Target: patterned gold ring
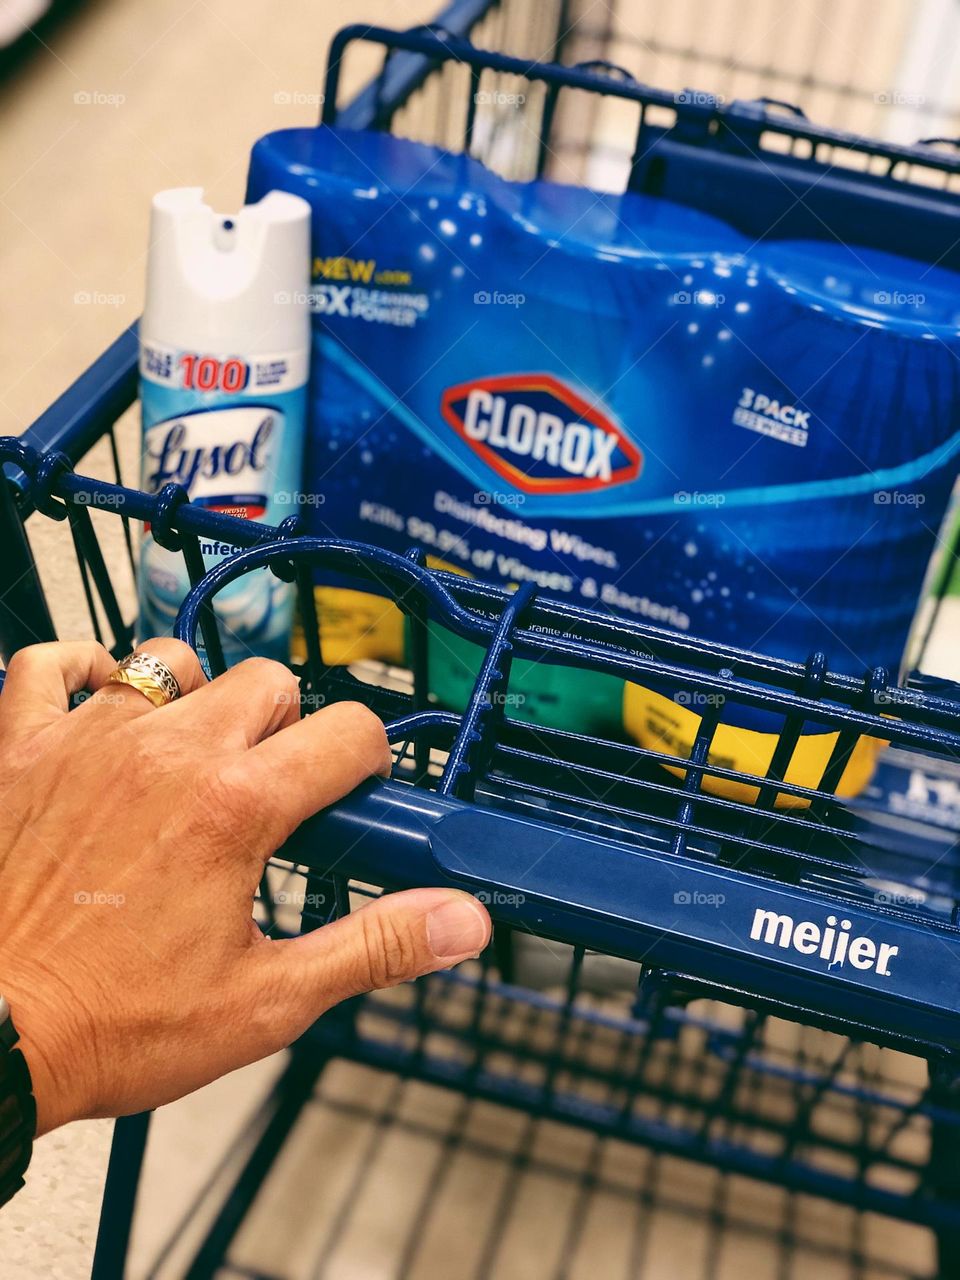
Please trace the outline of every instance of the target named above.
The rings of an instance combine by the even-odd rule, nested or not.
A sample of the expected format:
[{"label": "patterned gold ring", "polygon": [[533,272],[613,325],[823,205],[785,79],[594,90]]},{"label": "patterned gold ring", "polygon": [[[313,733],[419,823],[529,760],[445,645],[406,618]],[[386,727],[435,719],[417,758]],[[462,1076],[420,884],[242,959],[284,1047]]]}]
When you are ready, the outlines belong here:
[{"label": "patterned gold ring", "polygon": [[166,664],[151,654],[141,651],[129,655],[123,659],[109,676],[107,682],[126,684],[140,692],[157,708],[168,704],[181,696],[181,690],[177,678]]}]

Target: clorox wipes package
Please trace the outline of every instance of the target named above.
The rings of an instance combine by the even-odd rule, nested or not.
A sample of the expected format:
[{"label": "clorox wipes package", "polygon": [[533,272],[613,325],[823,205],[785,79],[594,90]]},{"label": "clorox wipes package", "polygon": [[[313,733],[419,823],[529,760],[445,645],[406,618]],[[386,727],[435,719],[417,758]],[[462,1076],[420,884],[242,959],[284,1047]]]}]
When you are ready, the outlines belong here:
[{"label": "clorox wipes package", "polygon": [[[633,193],[617,196],[549,183],[508,184],[468,158],[381,134],[321,128],[283,131],[262,139],[253,151],[248,200],[278,187],[300,194],[313,205],[313,374],[304,506],[311,532],[374,541],[400,552],[419,545],[435,565],[505,583],[533,582],[546,594],[695,635],[800,660],[824,649],[833,667],[855,673],[881,663],[895,672],[957,465],[960,388],[960,281],[950,272],[871,251],[826,243],[752,242],[725,224],[687,208]],[[517,716],[582,731],[617,726],[646,746],[686,756],[701,718],[689,699],[591,674],[519,663],[511,682]],[[327,660],[403,657],[403,622],[396,608],[373,595],[327,586],[318,590]],[[763,773],[781,724],[740,712],[716,734],[712,762]],[[445,631],[432,644],[431,687],[441,703],[462,705],[477,670],[477,652]],[[837,736],[823,731],[801,739],[786,780],[815,786]],[[868,778],[876,745],[867,742],[852,756],[840,789],[855,792]]]}]

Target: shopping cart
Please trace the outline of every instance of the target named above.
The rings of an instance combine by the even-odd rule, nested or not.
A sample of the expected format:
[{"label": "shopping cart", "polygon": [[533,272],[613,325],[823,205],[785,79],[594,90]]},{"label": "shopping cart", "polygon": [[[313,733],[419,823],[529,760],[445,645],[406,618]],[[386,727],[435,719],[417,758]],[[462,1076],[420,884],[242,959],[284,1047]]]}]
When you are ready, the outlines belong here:
[{"label": "shopping cart", "polygon": [[[610,1188],[602,1167],[604,1142],[624,1143],[789,1192],[776,1240],[782,1260],[800,1243],[795,1197],[815,1196],[851,1211],[843,1237],[802,1243],[849,1274],[960,1276],[960,876],[954,811],[946,802],[926,824],[890,807],[898,779],[945,795],[960,775],[960,690],[921,676],[901,688],[886,670],[840,675],[819,652],[798,663],[758,655],[451,575],[369,545],[298,536],[295,517],[272,529],[192,506],[176,485],[150,496],[122,483],[113,429],[136,395],[136,334],[129,331],[20,439],[0,442],[9,483],[0,491],[0,637],[4,652],[56,635],[27,534],[42,519],[67,528],[96,633],[118,657],[130,648],[134,628],[102,548],[107,524],[120,528],[134,567],[133,525],[149,521],[156,541],[182,554],[193,585],[177,620],[177,634],[200,648],[214,673],[223,663],[212,602],[226,582],[265,567],[296,585],[306,649],[298,670],[305,709],[360,697],[386,721],[396,760],[391,780],[372,782],[301,828],[270,863],[257,907],[260,925],[279,934],[318,926],[350,909],[351,898],[422,884],[448,884],[478,894],[497,921],[495,943],[481,962],[334,1010],[295,1045],[229,1188],[208,1220],[185,1273],[191,1276],[285,1274],[282,1255],[269,1271],[242,1258],[243,1223],[332,1065],[343,1060],[529,1118],[467,1275],[493,1275],[516,1198],[516,1179],[538,1165],[536,1126],[557,1122],[592,1135],[553,1274],[571,1276],[592,1198]],[[934,146],[900,147],[815,128],[798,112],[657,92],[606,66],[567,68],[481,49],[461,38],[495,16],[508,43],[512,7],[456,3],[438,26],[407,33],[348,27],[331,46],[323,118],[346,126],[396,129],[469,148],[518,177],[547,171],[568,95],[616,99],[637,115],[629,182],[716,211],[761,235],[765,219],[822,219],[863,236],[862,202],[883,199],[889,217],[873,234],[880,247],[892,236],[956,265],[954,196],[911,178],[920,170],[951,186],[960,160]],[[573,666],[682,690],[704,710],[694,748],[676,778],[676,758],[625,742],[523,724],[507,716],[513,657]],[[326,571],[393,597],[409,621],[410,671],[329,667],[319,640],[312,583]],[[121,1275],[147,1122],[141,1117],[118,1123],[97,1257],[98,1276]],[[725,714],[747,706],[781,718],[779,744],[761,780],[711,762],[710,745]],[[437,625],[478,644],[483,653],[467,709],[455,713],[431,701],[426,674]],[[438,1134],[435,1168],[397,1254],[396,1275],[412,1274],[439,1185],[469,1134],[465,1111],[450,1133]],[[883,786],[844,806],[833,794],[861,735],[886,740]],[[783,781],[805,725],[836,732],[836,745],[816,787]],[[928,1229],[939,1242],[939,1264],[918,1244],[904,1263],[870,1245],[875,1214]],[[384,48],[383,71],[351,104],[338,105],[339,70],[359,40]],[[338,1245],[362,1187],[349,1185],[317,1250],[317,1275]],[[498,107],[507,94],[480,94],[489,77],[528,84],[521,122]],[[109,480],[84,474],[83,457],[107,437],[116,471]],[[206,573],[199,540],[208,536],[244,549]],[[704,790],[705,776],[754,786],[753,805]],[[623,1201],[648,1204],[656,1198],[656,1165]],[[707,1210],[717,1232],[730,1215],[721,1195]],[[643,1275],[644,1254],[633,1251],[625,1274]],[[730,207],[731,177],[752,199]],[[838,963],[841,934],[848,954],[870,964]],[[394,1102],[378,1123],[400,1123]]]}]

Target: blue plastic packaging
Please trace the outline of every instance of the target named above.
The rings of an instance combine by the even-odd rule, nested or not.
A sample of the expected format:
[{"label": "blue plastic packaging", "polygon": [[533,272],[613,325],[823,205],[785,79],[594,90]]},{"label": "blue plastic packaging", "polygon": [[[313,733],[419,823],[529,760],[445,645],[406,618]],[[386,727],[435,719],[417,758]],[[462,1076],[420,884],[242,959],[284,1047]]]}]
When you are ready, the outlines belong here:
[{"label": "blue plastic packaging", "polygon": [[[418,543],[429,556],[463,572],[505,581],[534,581],[542,591],[713,639],[794,658],[825,649],[833,667],[858,673],[879,663],[896,670],[957,467],[960,388],[960,280],[947,270],[832,242],[755,243],[713,217],[644,195],[610,195],[544,182],[508,184],[471,159],[381,134],[323,128],[283,131],[260,140],[252,155],[249,197],[276,186],[302,194],[313,206],[314,365],[306,488],[315,492],[314,530],[373,540],[399,551]],[[565,681],[549,707],[533,693],[514,713],[568,725],[587,714],[576,682]],[[328,598],[340,637],[353,611],[355,635],[384,643],[383,617],[373,608],[361,617],[352,597]],[[689,730],[669,726],[645,704],[638,714],[648,739],[683,754]],[[439,692],[459,662],[461,685],[471,668],[456,644],[434,659]]]}]

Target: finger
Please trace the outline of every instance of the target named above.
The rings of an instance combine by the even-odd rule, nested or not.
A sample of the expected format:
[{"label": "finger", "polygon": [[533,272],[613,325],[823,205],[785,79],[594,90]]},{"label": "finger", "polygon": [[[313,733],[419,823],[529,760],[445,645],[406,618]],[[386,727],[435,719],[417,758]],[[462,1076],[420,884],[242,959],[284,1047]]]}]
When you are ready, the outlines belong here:
[{"label": "finger", "polygon": [[[94,694],[74,714],[79,717],[88,717],[113,723],[134,719],[157,710],[146,695],[127,684],[106,680]],[[147,653],[163,662],[174,675],[179,685],[182,697],[204,686],[207,682],[197,655],[188,644],[170,637],[155,637],[137,646],[135,653]],[[168,707],[161,707],[160,711],[166,712]],[[111,663],[111,672],[117,664]]]},{"label": "finger", "polygon": [[295,1037],[332,1006],[349,997],[395,985],[479,955],[490,939],[491,921],[484,907],[468,894],[446,889],[418,889],[386,895],[368,906],[299,938],[255,946],[253,957],[259,965],[264,983],[271,992],[285,992],[279,1012],[286,1010],[294,1025],[288,1029]]},{"label": "finger", "polygon": [[19,733],[34,733],[67,712],[71,695],[87,690],[99,689],[116,664],[104,646],[94,641],[40,643],[17,651],[7,666],[0,705],[5,740]]},{"label": "finger", "polygon": [[224,787],[251,838],[259,840],[262,857],[269,857],[299,824],[344,795],[370,776],[389,774],[392,759],[383,724],[369,709],[359,703],[343,702],[333,704],[284,729],[245,752],[228,760],[218,771],[218,782]]},{"label": "finger", "polygon": [[189,703],[172,704],[163,723],[168,727],[190,720],[190,729],[214,735],[219,747],[249,748],[288,724],[293,724],[300,719],[300,686],[297,677],[282,663],[257,657],[243,661],[203,687]]}]

